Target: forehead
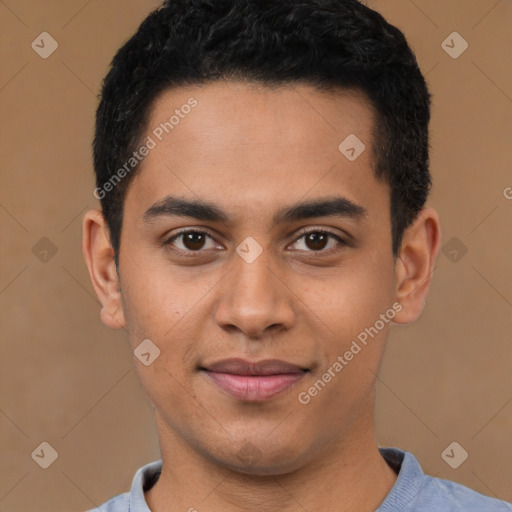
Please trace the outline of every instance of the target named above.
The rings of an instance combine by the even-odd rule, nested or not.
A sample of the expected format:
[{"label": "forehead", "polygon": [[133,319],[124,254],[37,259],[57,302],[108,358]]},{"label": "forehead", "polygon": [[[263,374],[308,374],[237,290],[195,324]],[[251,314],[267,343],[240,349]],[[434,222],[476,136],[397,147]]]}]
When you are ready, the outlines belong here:
[{"label": "forehead", "polygon": [[[300,143],[308,148],[321,144],[321,148],[332,149],[332,143],[352,129],[368,140],[374,124],[374,110],[364,93],[354,89],[350,90],[338,88],[331,91],[319,91],[310,85],[298,84],[289,84],[271,88],[258,83],[231,81],[217,81],[201,86],[182,87],[168,90],[159,95],[152,105],[147,128],[148,135],[158,130],[161,124],[171,120],[172,128],[170,132],[178,144],[186,139],[187,147],[204,151],[239,147],[242,137],[249,143],[270,146],[295,144]],[[190,109],[186,105],[196,101],[197,105]],[[178,119],[170,120],[174,113],[180,115]],[[372,141],[366,140],[369,146]],[[164,130],[163,137],[168,133]]]},{"label": "forehead", "polygon": [[387,207],[388,187],[375,179],[373,149],[374,110],[362,92],[345,90],[319,91],[308,85],[290,85],[273,88],[246,82],[220,81],[205,85],[175,88],[165,91],[153,102],[144,136],[151,139],[153,147],[142,162],[139,171],[129,188],[126,200],[130,197],[147,206],[169,194],[214,200],[234,208],[243,208],[249,216],[251,208],[268,208],[270,203],[278,207],[307,196],[342,193],[355,202],[375,203],[375,195],[385,196],[375,207]]}]

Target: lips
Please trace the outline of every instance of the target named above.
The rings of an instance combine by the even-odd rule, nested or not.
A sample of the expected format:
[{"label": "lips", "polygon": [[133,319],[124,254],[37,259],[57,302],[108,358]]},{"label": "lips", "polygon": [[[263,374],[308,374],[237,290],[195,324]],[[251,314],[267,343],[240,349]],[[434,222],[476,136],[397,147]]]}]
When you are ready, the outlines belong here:
[{"label": "lips", "polygon": [[304,377],[309,370],[300,366],[280,360],[272,359],[256,362],[251,362],[236,358],[219,361],[200,368],[208,378],[225,392],[235,398],[247,401],[260,401],[269,399],[288,389]]},{"label": "lips", "polygon": [[299,373],[308,369],[281,360],[273,359],[264,360],[259,362],[249,362],[238,358],[234,358],[216,362],[206,366],[205,369],[212,372],[242,375],[273,375]]}]

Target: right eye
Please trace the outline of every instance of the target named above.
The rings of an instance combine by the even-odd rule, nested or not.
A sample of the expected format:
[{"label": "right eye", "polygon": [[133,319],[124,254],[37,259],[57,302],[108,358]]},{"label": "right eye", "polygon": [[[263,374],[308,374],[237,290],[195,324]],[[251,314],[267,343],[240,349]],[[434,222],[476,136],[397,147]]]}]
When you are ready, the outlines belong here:
[{"label": "right eye", "polygon": [[[213,241],[213,237],[204,231],[193,230],[187,229],[188,230],[183,230],[175,234],[164,242],[164,246],[171,246],[172,250],[176,250],[177,252],[192,253],[203,252],[205,242],[209,239]],[[215,244],[214,244],[204,250],[210,249],[215,247]]]}]

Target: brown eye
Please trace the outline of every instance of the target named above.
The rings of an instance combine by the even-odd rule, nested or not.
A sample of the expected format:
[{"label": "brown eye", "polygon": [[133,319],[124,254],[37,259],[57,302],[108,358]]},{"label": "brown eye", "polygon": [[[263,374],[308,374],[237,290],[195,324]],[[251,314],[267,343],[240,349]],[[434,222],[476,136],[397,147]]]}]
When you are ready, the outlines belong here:
[{"label": "brown eye", "polygon": [[[310,252],[329,253],[333,252],[348,244],[341,237],[336,234],[324,230],[320,230],[311,230],[307,232],[303,232],[296,240],[295,244],[302,245],[302,247],[295,248],[301,251]],[[330,245],[332,247],[328,247],[331,240],[335,243]]]},{"label": "brown eye", "polygon": [[305,235],[305,240],[307,247],[311,249],[316,251],[324,249],[327,244],[330,235],[327,235],[321,232],[312,232]]},{"label": "brown eye", "polygon": [[204,238],[204,234],[195,232],[188,233],[182,234],[183,238],[183,244],[187,249],[192,250],[200,250],[203,246],[205,241]]},{"label": "brown eye", "polygon": [[179,233],[173,236],[165,242],[165,245],[174,246],[178,251],[187,252],[202,252],[202,250],[211,248],[216,244],[212,244],[210,247],[206,246],[207,241],[213,239],[210,235],[204,232],[188,230]]}]

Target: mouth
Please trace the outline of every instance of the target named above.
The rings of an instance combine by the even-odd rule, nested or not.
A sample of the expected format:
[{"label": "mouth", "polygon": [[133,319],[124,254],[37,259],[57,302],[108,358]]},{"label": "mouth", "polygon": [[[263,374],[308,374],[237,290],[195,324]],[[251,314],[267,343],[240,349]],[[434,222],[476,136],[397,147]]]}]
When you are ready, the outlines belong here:
[{"label": "mouth", "polygon": [[310,370],[288,362],[274,359],[255,362],[251,362],[240,359],[227,359],[199,368],[209,379],[213,383],[219,388],[231,396],[244,401],[262,401],[267,400],[289,389],[302,379]]}]

